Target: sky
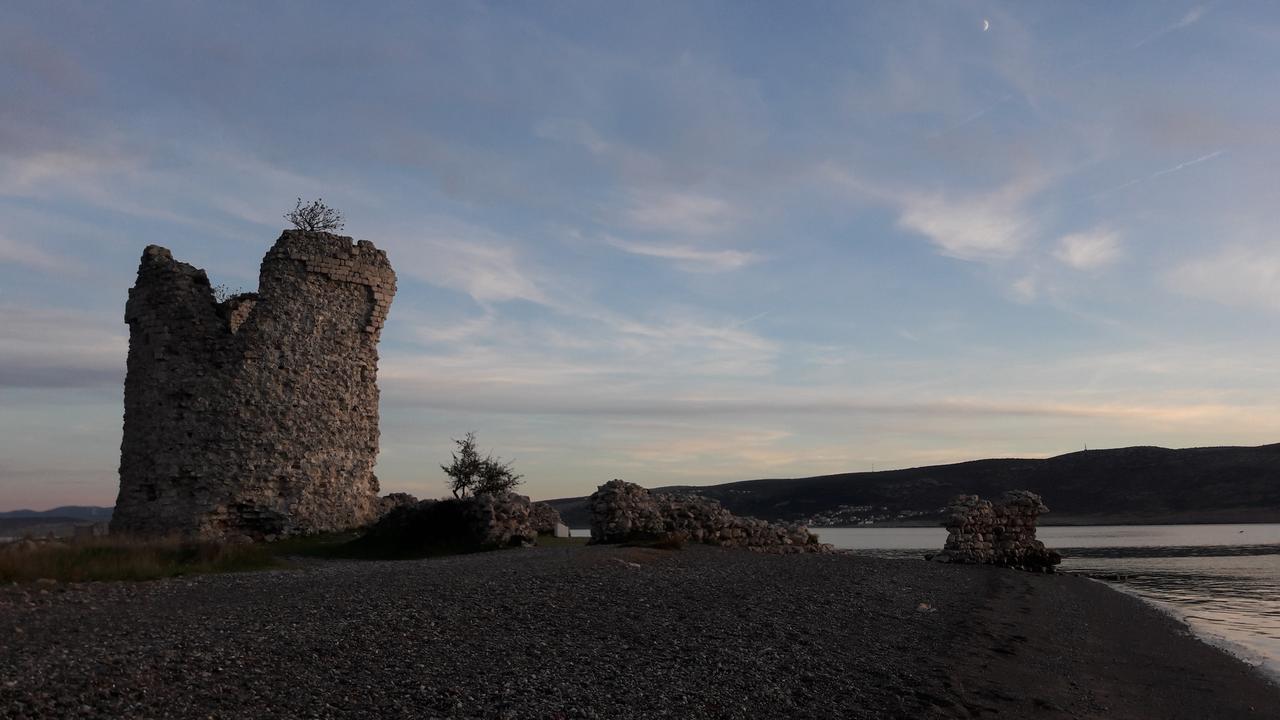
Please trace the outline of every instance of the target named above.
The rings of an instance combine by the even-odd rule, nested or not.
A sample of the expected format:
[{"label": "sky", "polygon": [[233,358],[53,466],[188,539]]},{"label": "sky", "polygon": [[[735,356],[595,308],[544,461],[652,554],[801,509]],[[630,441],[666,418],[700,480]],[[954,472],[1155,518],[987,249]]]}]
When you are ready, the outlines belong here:
[{"label": "sky", "polygon": [[297,198],[322,198],[345,213],[348,233],[387,250],[400,281],[380,350],[382,447],[377,472],[384,490],[440,497],[452,439],[475,430],[482,447],[513,461],[533,499],[585,494],[615,476],[650,487],[905,467],[989,457],[1043,457],[1095,447],[1251,445],[1280,441],[1280,338],[1272,331],[1280,311],[1280,132],[1280,7],[1268,2],[537,3],[163,2],[66,3],[43,0],[0,5],[0,509],[115,502],[128,331],[122,312],[144,246],[159,243],[231,289],[254,290],[258,266]]}]

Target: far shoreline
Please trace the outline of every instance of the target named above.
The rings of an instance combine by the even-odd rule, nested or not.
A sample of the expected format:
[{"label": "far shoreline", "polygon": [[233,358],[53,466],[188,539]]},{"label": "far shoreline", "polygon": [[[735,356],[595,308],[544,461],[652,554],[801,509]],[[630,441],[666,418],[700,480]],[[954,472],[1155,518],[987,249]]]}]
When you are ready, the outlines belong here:
[{"label": "far shoreline", "polygon": [[[1157,515],[1138,517],[1123,515],[1074,515],[1054,517],[1050,515],[1043,515],[1037,525],[1039,528],[1052,527],[1160,526],[1201,525],[1265,525],[1280,524],[1280,513],[1260,513],[1262,514],[1227,515],[1207,514]],[[866,528],[903,528],[942,527],[942,518],[935,520],[877,522],[869,524],[810,526],[815,528],[819,527],[847,529]]]}]

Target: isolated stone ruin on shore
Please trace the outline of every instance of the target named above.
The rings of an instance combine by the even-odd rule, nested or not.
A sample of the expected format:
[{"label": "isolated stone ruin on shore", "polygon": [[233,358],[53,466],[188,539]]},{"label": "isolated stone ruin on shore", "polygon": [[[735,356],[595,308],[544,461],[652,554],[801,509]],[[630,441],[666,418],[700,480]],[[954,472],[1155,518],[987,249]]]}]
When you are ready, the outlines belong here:
[{"label": "isolated stone ruin on shore", "polygon": [[262,261],[258,291],[218,300],[204,271],[174,259],[168,249],[153,245],[145,249],[124,315],[130,329],[119,491],[111,531],[154,535],[175,533],[195,537],[269,539],[296,534],[344,530],[366,524],[380,515],[379,485],[373,471],[379,448],[378,342],[396,287],[396,277],[385,254],[371,243],[329,233],[290,230],[283,233]]},{"label": "isolated stone ruin on shore", "polygon": [[530,514],[530,522],[537,535],[556,535],[557,526],[563,526],[561,515],[553,506],[544,502],[532,503]]},{"label": "isolated stone ruin on shore", "polygon": [[1013,490],[1005,493],[1000,502],[994,503],[974,495],[959,495],[950,502],[946,524],[948,537],[942,552],[926,557],[934,561],[967,564],[988,564],[1050,573],[1061,560],[1060,554],[1047,548],[1036,537],[1036,526],[1039,515],[1049,511],[1039,495],[1025,490]]},{"label": "isolated stone ruin on shore", "polygon": [[508,491],[441,500],[419,500],[401,492],[383,497],[386,514],[368,529],[361,540],[394,553],[411,554],[446,547],[455,550],[482,550],[535,545],[538,535],[555,535],[558,527],[565,530],[557,510],[545,503],[532,503],[528,497]]},{"label": "isolated stone ruin on shore", "polygon": [[735,516],[713,499],[691,495],[686,496],[655,493],[638,485],[615,479],[601,486],[590,498],[592,543],[616,543],[663,539],[673,537],[692,542],[729,547],[740,547],[763,552],[831,552],[833,547],[819,542],[818,537],[802,525],[781,525],[753,518]]},{"label": "isolated stone ruin on shore", "polygon": [[534,505],[527,497],[511,492],[503,492],[442,500],[427,500],[398,504],[370,528],[358,542],[390,549],[406,554],[443,547],[459,550],[493,549],[534,545],[538,534],[534,527],[532,511]]}]

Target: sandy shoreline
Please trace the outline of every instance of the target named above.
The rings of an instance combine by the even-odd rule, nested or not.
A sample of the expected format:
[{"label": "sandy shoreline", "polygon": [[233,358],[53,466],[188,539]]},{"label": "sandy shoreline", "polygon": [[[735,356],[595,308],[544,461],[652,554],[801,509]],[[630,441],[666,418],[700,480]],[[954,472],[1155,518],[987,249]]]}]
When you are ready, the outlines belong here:
[{"label": "sandy shoreline", "polygon": [[1280,689],[1239,660],[1192,637],[1181,624],[1140,600],[1084,578],[847,556],[772,556],[699,547],[677,552],[611,548],[553,548],[402,562],[313,564],[298,570],[203,577],[148,583],[0,589],[0,717],[246,717],[721,718],[819,717],[1270,718],[1280,709]]}]

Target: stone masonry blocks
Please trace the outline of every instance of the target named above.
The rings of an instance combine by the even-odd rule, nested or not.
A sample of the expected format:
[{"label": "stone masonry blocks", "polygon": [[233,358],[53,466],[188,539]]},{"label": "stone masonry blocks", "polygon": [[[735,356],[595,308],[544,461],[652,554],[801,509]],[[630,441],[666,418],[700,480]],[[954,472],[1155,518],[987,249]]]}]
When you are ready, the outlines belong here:
[{"label": "stone masonry blocks", "polygon": [[119,493],[111,531],[150,535],[175,533],[192,537],[269,539],[287,535],[340,530],[365,524],[378,516],[378,483],[373,470],[379,448],[377,366],[377,345],[396,287],[396,276],[383,252],[367,242],[327,233],[290,230],[282,234],[262,261],[258,291],[217,302],[205,272],[173,258],[169,250],[153,245],[145,250],[124,314],[130,329]]}]

